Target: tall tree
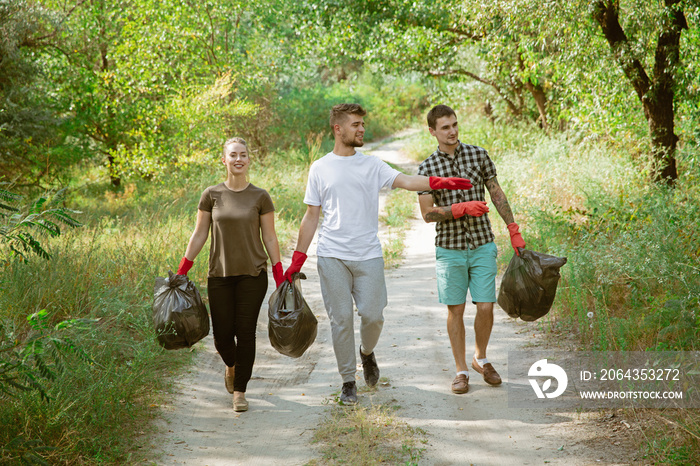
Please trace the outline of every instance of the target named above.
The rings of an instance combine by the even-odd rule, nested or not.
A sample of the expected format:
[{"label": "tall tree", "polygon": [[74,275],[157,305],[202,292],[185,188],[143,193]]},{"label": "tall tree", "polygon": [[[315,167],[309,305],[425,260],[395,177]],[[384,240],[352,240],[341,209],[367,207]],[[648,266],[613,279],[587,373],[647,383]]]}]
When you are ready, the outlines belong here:
[{"label": "tall tree", "polygon": [[11,2],[0,2],[0,181],[9,181],[18,184],[38,184],[48,174],[56,163],[62,163],[71,158],[71,152],[66,143],[66,133],[64,111],[58,104],[49,79],[42,68],[40,56],[56,41],[54,33],[58,18],[51,11],[33,2],[21,0]]},{"label": "tall tree", "polygon": [[44,0],[59,11],[76,10],[62,25],[60,43],[49,66],[58,85],[58,92],[72,111],[78,135],[85,141],[89,150],[105,160],[113,185],[119,185],[122,176],[132,174],[151,177],[180,158],[215,146],[233,129],[253,129],[240,135],[262,139],[260,125],[265,119],[256,96],[256,91],[274,92],[274,80],[268,79],[285,68],[276,62],[276,48],[267,46],[276,30],[267,27],[280,21],[282,13],[273,7],[284,2],[267,0],[250,4],[244,1],[192,0]]},{"label": "tall tree", "polygon": [[564,27],[563,15],[570,14],[570,7],[523,0],[507,1],[472,0],[454,1],[371,0],[366,2],[341,2],[327,0],[306,2],[306,22],[299,23],[299,30],[317,45],[319,52],[333,61],[355,59],[371,62],[381,70],[399,72],[416,71],[428,76],[457,80],[473,80],[486,86],[516,116],[533,114],[544,129],[549,126],[549,106],[553,98],[553,84],[559,72],[555,58],[559,51],[560,29]]},{"label": "tall tree", "polygon": [[648,123],[654,157],[658,163],[654,176],[656,180],[672,184],[678,177],[675,154],[678,140],[674,127],[675,123],[675,113],[676,71],[681,62],[680,44],[682,31],[689,27],[683,11],[684,2],[680,0],[664,0],[656,15],[657,30],[653,64],[649,73],[643,57],[638,51],[638,42],[627,34],[620,22],[620,0],[597,0],[592,3],[592,14],[608,42],[614,58],[622,69],[633,87],[641,104]]}]

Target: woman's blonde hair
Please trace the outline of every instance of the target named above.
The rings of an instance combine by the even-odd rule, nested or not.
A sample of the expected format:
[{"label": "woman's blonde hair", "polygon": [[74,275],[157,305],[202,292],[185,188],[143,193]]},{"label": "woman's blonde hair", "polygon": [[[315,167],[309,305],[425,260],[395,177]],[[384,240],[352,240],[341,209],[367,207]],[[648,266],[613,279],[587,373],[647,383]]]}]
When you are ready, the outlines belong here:
[{"label": "woman's blonde hair", "polygon": [[223,148],[223,153],[224,157],[226,155],[225,151],[228,146],[232,144],[237,143],[241,144],[245,146],[247,151],[249,151],[249,149],[246,142],[243,138],[239,137],[234,137],[229,139],[224,143]]}]

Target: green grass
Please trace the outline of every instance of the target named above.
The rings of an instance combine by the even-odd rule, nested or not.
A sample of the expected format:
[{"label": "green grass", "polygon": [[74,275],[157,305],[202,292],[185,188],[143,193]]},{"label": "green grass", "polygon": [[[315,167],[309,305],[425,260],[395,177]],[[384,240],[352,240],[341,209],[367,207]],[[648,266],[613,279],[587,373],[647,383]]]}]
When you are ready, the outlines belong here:
[{"label": "green grass", "polygon": [[697,191],[681,182],[675,190],[649,184],[645,171],[639,169],[639,162],[602,144],[593,144],[583,141],[569,141],[561,137],[534,142],[529,152],[510,157],[507,153],[502,156],[498,174],[503,174],[502,184],[514,208],[515,215],[529,247],[569,258],[569,262],[562,270],[562,281],[557,302],[557,311],[549,319],[561,319],[561,325],[574,330],[588,347],[597,350],[644,350],[648,349],[695,350],[700,322],[694,317],[699,309],[700,285],[700,237],[695,232],[700,220],[700,197]]},{"label": "green grass", "polygon": [[392,191],[388,196],[385,207],[385,215],[381,216],[380,220],[388,227],[387,235],[384,239],[382,245],[385,268],[394,268],[398,267],[403,259],[403,255],[405,248],[405,233],[408,226],[408,222],[411,218],[415,218],[415,212],[417,201],[416,193],[400,189]]},{"label": "green grass", "polygon": [[[51,464],[135,464],[150,457],[149,439],[154,433],[150,422],[161,414],[158,406],[168,394],[171,381],[179,376],[192,359],[193,351],[164,351],[156,342],[151,320],[154,279],[177,267],[195,224],[197,204],[204,187],[223,181],[224,172],[218,165],[218,153],[174,170],[162,182],[128,181],[118,190],[101,181],[73,188],[66,204],[85,213],[76,217],[86,225],[53,238],[37,236],[52,255],[51,261],[31,256],[29,262],[13,261],[0,266],[0,362],[3,370],[24,359],[21,376],[35,379],[49,399],[41,398],[42,391],[13,389],[6,378],[0,377],[0,388],[7,390],[0,405],[0,462],[45,461]],[[269,190],[277,209],[276,224],[281,246],[291,245],[305,209],[302,202],[307,167],[299,163],[291,165],[270,155],[264,166],[257,163],[251,170],[251,182]],[[43,350],[36,358],[28,344],[39,332],[28,323],[27,317],[45,309],[45,337],[70,342],[75,349],[60,357]],[[198,257],[190,274],[206,299],[208,244]],[[69,319],[91,319],[90,323],[58,330],[54,326]]]},{"label": "green grass", "polygon": [[[675,189],[650,184],[650,166],[643,154],[649,152],[644,141],[581,138],[571,134],[546,135],[536,128],[513,122],[494,122],[476,117],[460,119],[460,141],[486,148],[497,166],[499,182],[507,196],[528,248],[569,258],[561,271],[562,277],[552,311],[535,324],[555,341],[570,335],[581,348],[596,350],[699,350],[700,346],[700,169],[700,148],[687,146],[680,149],[677,157],[680,176]],[[647,447],[647,457],[664,464],[700,464],[700,418],[695,410],[682,410],[667,414],[678,427],[671,436],[665,424],[648,429],[643,440]],[[422,160],[435,150],[436,142],[425,129],[413,135],[407,149],[412,159]],[[512,254],[505,226],[498,215],[490,215],[499,249],[499,267],[503,271]]]},{"label": "green grass", "polygon": [[[159,415],[158,403],[168,392],[169,382],[192,360],[190,351],[164,352],[155,341],[151,325],[151,304],[154,278],[177,266],[194,226],[199,195],[205,187],[224,180],[217,154],[208,154],[176,168],[158,182],[128,181],[118,191],[99,181],[73,187],[66,206],[86,212],[76,218],[86,225],[52,239],[39,237],[54,257],[49,262],[36,257],[27,262],[10,262],[0,267],[0,363],[18,361],[9,355],[32,355],[24,346],[39,331],[28,324],[26,317],[46,309],[46,332],[75,346],[63,356],[44,354],[45,368],[30,366],[50,400],[44,400],[38,390],[0,395],[0,421],[5,428],[0,434],[0,462],[14,462],[33,453],[53,464],[121,464],[141,461],[148,444],[150,420]],[[582,347],[600,350],[698,350],[700,315],[700,161],[697,148],[683,147],[678,159],[681,177],[675,190],[650,185],[646,166],[636,147],[626,147],[624,142],[575,138],[567,135],[544,136],[538,129],[516,124],[465,119],[461,122],[461,140],[488,148],[497,166],[499,178],[529,248],[567,257],[555,305],[548,316],[535,323],[553,337],[572,334]],[[283,252],[290,253],[305,208],[302,202],[308,165],[320,151],[310,143],[307,152],[295,155],[270,153],[263,164],[254,162],[250,181],[270,191],[277,209],[276,224]],[[699,435],[697,414],[687,411],[674,414],[673,422],[683,426],[671,438],[662,431],[649,434],[648,445],[661,445],[668,461],[700,461],[696,442]],[[400,261],[404,218],[415,209],[415,194],[396,189],[389,198],[385,220],[392,234],[384,246],[389,266]],[[502,268],[512,255],[504,224],[497,215],[491,215]],[[435,141],[423,130],[407,144],[421,160],[435,149]],[[190,274],[204,294],[208,251],[205,246]],[[50,330],[66,319],[94,319],[87,325]],[[86,175],[94,180],[103,179],[98,171]],[[369,416],[381,418],[387,411]],[[46,378],[45,369],[56,374]]]},{"label": "green grass", "polygon": [[349,464],[375,465],[382,464],[419,464],[423,449],[419,446],[426,432],[414,428],[396,419],[395,412],[399,407],[374,404],[368,407],[358,406],[351,407],[337,406],[329,407],[329,414],[315,432],[313,442],[320,444],[321,459],[310,464],[318,465]]},{"label": "green grass", "polygon": [[645,438],[642,454],[644,459],[659,464],[678,465],[698,464],[698,452],[700,448],[700,417],[690,415],[684,410],[670,409],[641,412],[641,414],[655,421],[644,432]]},{"label": "green grass", "polygon": [[[195,224],[197,206],[202,189],[225,180],[218,153],[197,154],[154,181],[129,179],[118,190],[108,184],[103,169],[94,168],[75,175],[86,183],[71,185],[67,205],[84,213],[76,216],[85,226],[65,232],[58,238],[37,237],[53,256],[50,262],[34,256],[29,262],[11,261],[0,268],[0,364],[11,364],[32,352],[26,348],[36,332],[29,324],[26,317],[45,309],[46,334],[60,342],[67,338],[77,349],[59,360],[47,354],[39,358],[46,368],[25,363],[23,376],[35,378],[49,399],[42,399],[41,390],[9,390],[0,407],[0,419],[6,428],[0,435],[0,461],[32,460],[71,464],[120,464],[138,462],[147,458],[151,419],[160,415],[158,405],[168,391],[171,381],[191,362],[191,351],[164,351],[155,340],[151,321],[154,278],[177,268]],[[269,191],[276,206],[276,228],[283,254],[290,255],[305,208],[303,202],[308,166],[323,153],[321,138],[310,139],[305,150],[268,154],[264,161],[253,160],[249,181]],[[413,193],[396,193],[389,202],[388,224],[393,236],[401,238],[406,205],[416,202]],[[198,256],[189,275],[206,298],[208,243]],[[54,331],[53,326],[70,319],[91,319],[91,324]],[[402,240],[395,250],[395,261],[400,260]],[[43,377],[43,370],[53,368],[54,377]],[[9,387],[7,380],[0,378],[0,388]]]},{"label": "green grass", "polygon": [[[53,448],[40,455],[53,464],[107,463],[118,464],[140,458],[139,449],[144,443],[142,432],[150,432],[147,425],[156,413],[153,408],[166,393],[171,380],[191,359],[189,351],[165,352],[155,341],[151,321],[151,304],[154,279],[176,265],[176,256],[180,254],[187,237],[181,226],[187,220],[185,216],[172,215],[166,205],[162,212],[124,210],[124,217],[81,216],[86,226],[65,233],[54,241],[45,240],[53,256],[49,261],[34,257],[27,264],[16,260],[0,270],[0,279],[3,291],[0,297],[0,317],[3,323],[2,346],[22,348],[22,343],[38,332],[27,324],[26,316],[46,309],[46,331],[71,341],[74,346],[90,358],[85,360],[69,352],[54,377],[40,380],[50,400],[44,400],[37,391],[20,391],[4,399],[0,409],[0,418],[4,428],[0,438],[3,459],[10,460],[19,450],[6,447],[16,437],[36,441]],[[50,330],[62,320],[88,318],[94,321],[79,328]],[[58,365],[56,358],[48,358],[49,367]]]},{"label": "green grass", "polygon": [[[639,153],[644,146],[638,142],[587,138],[581,139],[569,134],[546,135],[536,128],[513,122],[492,122],[484,118],[460,118],[460,141],[486,148],[497,167],[499,181],[508,199],[529,249],[568,257],[569,261],[562,269],[562,277],[554,309],[541,324],[548,328],[574,332],[585,347],[601,350],[698,350],[700,325],[700,213],[700,166],[697,148],[684,148],[678,155],[680,178],[675,190],[649,183],[649,165]],[[502,270],[512,255],[504,223],[490,204],[492,222],[499,249],[499,265]],[[426,130],[413,135],[407,149],[414,159],[422,160],[435,149],[435,141]]]},{"label": "green grass", "polygon": [[[468,122],[466,134],[475,135],[476,140],[460,136],[463,141],[487,147],[497,166],[499,180],[508,198],[528,248],[569,258],[563,269],[553,311],[535,324],[555,341],[569,334],[581,348],[596,350],[637,351],[674,350],[697,351],[700,347],[700,264],[700,202],[698,149],[684,148],[678,156],[680,178],[675,189],[650,184],[648,166],[639,154],[639,144],[629,147],[622,141],[579,139],[563,134],[548,137],[537,131],[512,132],[516,126],[476,120]],[[659,463],[692,464],[700,462],[700,450],[696,447],[700,433],[700,418],[695,410],[682,410],[670,414],[675,424],[683,426],[670,435],[668,429],[653,423],[642,440],[654,453],[649,456]],[[504,224],[497,215],[491,215],[497,237],[500,266],[504,266],[511,256]],[[500,140],[492,140],[493,134],[500,134]]]}]

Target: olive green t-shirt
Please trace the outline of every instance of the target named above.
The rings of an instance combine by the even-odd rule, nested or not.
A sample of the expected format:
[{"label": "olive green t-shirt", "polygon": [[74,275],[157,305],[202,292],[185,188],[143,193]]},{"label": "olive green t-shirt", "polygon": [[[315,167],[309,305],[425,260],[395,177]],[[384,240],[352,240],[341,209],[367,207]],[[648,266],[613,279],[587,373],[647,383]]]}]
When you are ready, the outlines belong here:
[{"label": "olive green t-shirt", "polygon": [[209,261],[209,277],[223,277],[241,275],[257,276],[262,270],[266,269],[267,257],[261,238],[260,216],[274,210],[274,205],[267,191],[250,184],[240,192],[232,191],[223,183],[204,189],[197,209],[212,213],[210,254]]}]

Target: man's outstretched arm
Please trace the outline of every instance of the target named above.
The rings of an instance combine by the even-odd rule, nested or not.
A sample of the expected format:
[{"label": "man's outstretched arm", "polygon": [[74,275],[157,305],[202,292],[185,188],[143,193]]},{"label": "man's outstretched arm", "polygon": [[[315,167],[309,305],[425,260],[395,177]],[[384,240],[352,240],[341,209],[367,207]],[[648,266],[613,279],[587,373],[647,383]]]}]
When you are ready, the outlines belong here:
[{"label": "man's outstretched arm", "polygon": [[461,189],[467,190],[472,188],[471,182],[467,179],[452,177],[438,177],[434,176],[430,177],[419,175],[411,175],[399,174],[394,180],[391,188],[400,188],[412,191],[426,191],[438,189],[448,189],[452,190]]}]

